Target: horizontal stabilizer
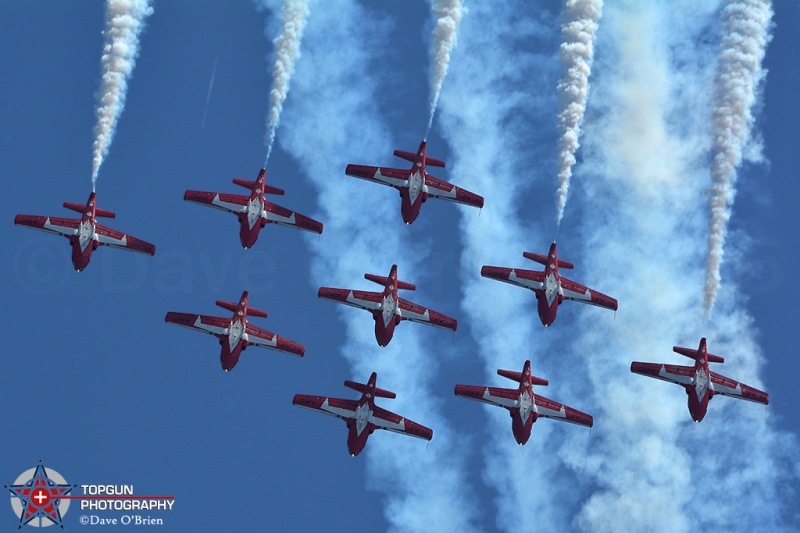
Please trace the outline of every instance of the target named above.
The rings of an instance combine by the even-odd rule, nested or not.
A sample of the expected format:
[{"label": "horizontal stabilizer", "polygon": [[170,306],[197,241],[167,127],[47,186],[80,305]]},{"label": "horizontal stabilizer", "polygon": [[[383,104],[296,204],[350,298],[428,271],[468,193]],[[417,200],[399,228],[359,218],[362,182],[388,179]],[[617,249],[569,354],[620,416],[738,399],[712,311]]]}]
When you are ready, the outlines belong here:
[{"label": "horizontal stabilizer", "polygon": [[228,310],[234,312],[237,310],[239,304],[220,300],[216,300],[216,305],[223,308]]},{"label": "horizontal stabilizer", "polygon": [[247,314],[250,316],[265,318],[268,316],[268,313],[259,309],[251,307],[248,306],[247,310]]},{"label": "horizontal stabilizer", "polygon": [[[528,259],[543,265],[547,265],[547,256],[542,255],[529,252],[524,252],[523,256]],[[571,269],[575,268],[572,263],[559,259],[557,260],[558,268]]]},{"label": "horizontal stabilizer", "polygon": [[[256,183],[255,182],[238,178],[234,178],[233,181],[236,184],[248,189],[252,191]],[[264,193],[267,194],[280,195],[284,195],[285,191],[281,189],[264,184]]]},{"label": "horizontal stabilizer", "polygon": [[255,182],[254,181],[246,180],[239,178],[233,178],[233,183],[242,187],[252,190],[255,184]]},{"label": "horizontal stabilizer", "polygon": [[[380,285],[385,286],[388,284],[388,278],[386,277],[376,275],[368,273],[364,275],[365,279],[371,281]],[[407,290],[416,290],[416,286],[413,284],[398,280],[396,283],[398,289]]]},{"label": "horizontal stabilizer", "polygon": [[[375,387],[372,392],[373,396],[393,399],[396,398],[396,393]],[[364,384],[355,382],[347,380],[344,383],[344,385],[359,392],[364,393],[368,387]]]},{"label": "horizontal stabilizer", "polygon": [[[239,304],[220,300],[216,300],[216,305],[223,308],[236,313]],[[265,318],[268,316],[267,312],[248,306],[247,309],[247,314],[251,316]]]},{"label": "horizontal stabilizer", "polygon": [[[673,351],[680,354],[696,360],[698,359],[699,350],[696,349],[673,346]],[[708,353],[706,353],[707,358],[708,362],[720,363],[724,363],[724,359],[723,357]]]},{"label": "horizontal stabilizer", "polygon": [[[394,150],[394,155],[403,159],[411,162],[415,162],[418,155],[407,151]],[[439,167],[445,167],[445,162],[431,157],[426,157],[426,165],[430,166]]]},{"label": "horizontal stabilizer", "polygon": [[264,187],[264,194],[280,195],[284,195],[285,191],[282,189],[270,186],[265,184]]},{"label": "horizontal stabilizer", "polygon": [[[80,204],[68,202],[64,202],[63,205],[64,207],[82,214],[87,206]],[[97,217],[112,218],[116,217],[115,213],[105,210],[99,208],[95,208],[95,216]]]},{"label": "horizontal stabilizer", "polygon": [[[523,377],[522,373],[508,370],[498,369],[497,372],[500,376],[510,379],[519,383],[523,383]],[[544,379],[533,376],[531,376],[531,381],[533,385],[545,386],[549,385],[549,381]]]},{"label": "horizontal stabilizer", "polygon": [[394,150],[394,155],[398,157],[408,161],[413,162],[416,160],[416,154],[404,151],[396,150]]}]

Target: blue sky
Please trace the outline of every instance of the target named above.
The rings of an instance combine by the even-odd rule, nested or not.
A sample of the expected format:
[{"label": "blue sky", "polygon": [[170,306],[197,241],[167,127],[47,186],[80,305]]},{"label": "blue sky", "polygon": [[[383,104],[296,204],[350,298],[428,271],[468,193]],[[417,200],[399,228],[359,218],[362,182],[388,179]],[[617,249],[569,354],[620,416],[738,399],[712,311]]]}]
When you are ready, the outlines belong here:
[{"label": "blue sky", "polygon": [[[719,302],[706,328],[700,323],[710,136],[710,81],[717,50],[716,4],[607,2],[600,27],[582,144],[558,243],[561,257],[576,264],[572,277],[621,300],[618,314],[567,303],[551,329],[540,327],[532,295],[479,277],[482,263],[527,267],[522,251],[543,253],[555,233],[555,167],[559,23],[556,3],[468,3],[428,144],[428,154],[448,162],[434,174],[485,196],[483,212],[431,200],[411,227],[402,224],[396,192],[344,176],[346,163],[405,166],[391,151],[416,149],[427,123],[430,10],[426,2],[314,2],[267,172],[268,184],[287,190],[276,202],[324,222],[323,236],[267,226],[252,250],[241,249],[235,217],[182,201],[186,188],[239,193],[231,178],[254,179],[264,159],[265,118],[279,1],[262,11],[249,2],[160,2],[148,20],[124,111],[97,183],[98,206],[118,213],[110,225],[157,245],[155,258],[100,248],[85,272],[73,272],[66,240],[12,226],[15,213],[71,216],[61,202],[85,202],[91,189],[91,151],[104,21],[103,2],[5,3],[0,9],[0,93],[3,103],[0,166],[4,178],[5,364],[0,383],[10,403],[4,411],[3,484],[42,460],[72,483],[133,484],[137,493],[175,494],[175,510],[164,517],[168,530],[343,530],[355,520],[361,530],[481,529],[614,530],[615,514],[646,530],[769,525],[772,530],[798,529],[799,428],[791,337],[799,294],[790,266],[797,261],[796,141],[800,5],[779,1],[764,66],[769,69],[756,124],[767,162],[741,167]],[[528,445],[517,447],[504,412],[452,397],[455,383],[511,386],[493,373],[499,367],[517,370],[530,357],[534,373],[551,381],[544,395],[595,416],[593,431],[545,420],[535,425]],[[715,398],[702,425],[692,424],[680,388],[629,374],[632,359],[687,364],[670,346],[695,346],[704,335],[711,351],[727,357],[719,372],[770,392],[769,407]],[[360,457],[348,456],[344,423],[291,406],[294,393],[354,397],[341,381],[364,381],[377,370],[379,386],[398,394],[380,405],[435,429],[432,443],[376,432]],[[408,298],[460,319],[456,334],[404,322],[386,349],[377,347],[368,314],[317,299],[319,285],[372,289],[362,273],[386,274],[393,263],[419,289]],[[219,368],[219,346],[209,337],[164,324],[166,311],[226,314],[213,300],[235,300],[243,289],[270,317],[252,322],[307,346],[304,359],[251,348],[229,374]],[[80,511],[71,508],[64,525],[78,530]],[[205,101],[215,61],[216,75],[207,110]],[[647,135],[630,133],[640,119]],[[9,504],[3,522],[16,523]]]}]

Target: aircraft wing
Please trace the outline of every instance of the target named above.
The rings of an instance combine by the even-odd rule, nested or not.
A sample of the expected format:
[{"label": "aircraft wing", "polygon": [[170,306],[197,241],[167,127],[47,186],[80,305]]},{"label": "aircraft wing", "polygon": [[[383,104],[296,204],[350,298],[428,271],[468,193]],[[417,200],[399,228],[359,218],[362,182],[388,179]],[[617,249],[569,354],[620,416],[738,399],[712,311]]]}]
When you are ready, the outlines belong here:
[{"label": "aircraft wing", "polygon": [[304,346],[300,344],[282,337],[258,327],[248,323],[246,326],[246,339],[248,343],[257,346],[272,349],[302,357],[305,352]]},{"label": "aircraft wing", "polygon": [[594,305],[616,311],[618,307],[618,303],[616,299],[610,297],[586,287],[568,279],[561,277],[561,293],[565,299],[571,300]]},{"label": "aircraft wing", "polygon": [[14,222],[17,225],[21,225],[66,236],[76,235],[80,223],[79,219],[60,218],[28,215],[16,215]]},{"label": "aircraft wing", "polygon": [[381,301],[381,293],[343,289],[321,287],[318,292],[318,297],[332,300],[359,308],[369,310],[379,310]]},{"label": "aircraft wing", "polygon": [[321,234],[323,230],[323,224],[306,216],[296,213],[278,205],[265,201],[264,210],[261,216],[270,222],[286,226]]},{"label": "aircraft wing", "polygon": [[214,335],[227,334],[230,324],[230,320],[225,318],[184,313],[168,312],[164,321],[178,325],[205,332]]},{"label": "aircraft wing", "polygon": [[155,246],[147,242],[130,236],[123,233],[100,224],[96,224],[95,231],[95,239],[101,244],[113,247],[137,252],[147,254],[151,256],[155,254]]},{"label": "aircraft wing", "polygon": [[530,289],[536,291],[544,291],[544,272],[519,269],[515,269],[503,267],[489,266],[483,266],[481,270],[481,276],[508,283]]},{"label": "aircraft wing", "polygon": [[631,362],[631,372],[682,385],[694,385],[694,368],[688,366],[670,365],[654,363]]},{"label": "aircraft wing", "polygon": [[585,426],[592,427],[593,423],[592,416],[551,400],[537,394],[534,397],[538,417],[544,417]]},{"label": "aircraft wing", "polygon": [[484,206],[484,201],[483,197],[434,177],[426,173],[425,181],[428,195],[441,199],[469,205],[480,208]]},{"label": "aircraft wing", "polygon": [[349,164],[346,168],[346,174],[350,176],[398,188],[405,187],[408,179],[411,174],[410,170]]},{"label": "aircraft wing", "polygon": [[519,393],[517,389],[509,389],[490,387],[463,385],[456,385],[455,390],[455,395],[503,407],[510,408],[519,407]]},{"label": "aircraft wing", "polygon": [[238,214],[243,211],[248,202],[249,197],[240,195],[221,193],[187,190],[184,195],[184,200],[220,209]]},{"label": "aircraft wing", "polygon": [[713,394],[718,394],[760,403],[765,405],[769,403],[769,394],[749,386],[740,383],[714,372],[710,372]]},{"label": "aircraft wing", "polygon": [[404,418],[394,413],[376,406],[372,414],[370,422],[378,428],[403,434],[430,441],[433,435],[433,431],[425,426]]},{"label": "aircraft wing", "polygon": [[404,299],[398,298],[399,315],[402,319],[448,329],[455,331],[457,328],[457,320],[435,311],[430,310],[419,305]]},{"label": "aircraft wing", "polygon": [[293,404],[343,419],[355,419],[358,402],[354,400],[331,398],[319,396],[296,394],[293,400]]}]

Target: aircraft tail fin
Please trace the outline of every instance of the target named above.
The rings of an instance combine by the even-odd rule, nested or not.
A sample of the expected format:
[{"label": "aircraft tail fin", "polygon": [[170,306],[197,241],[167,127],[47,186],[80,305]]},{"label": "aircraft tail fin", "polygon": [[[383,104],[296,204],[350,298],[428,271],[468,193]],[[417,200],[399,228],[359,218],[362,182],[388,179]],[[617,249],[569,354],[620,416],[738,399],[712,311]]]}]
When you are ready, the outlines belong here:
[{"label": "aircraft tail fin", "polygon": [[[373,396],[393,399],[396,398],[396,393],[379,388],[375,387],[372,391]],[[347,380],[344,383],[344,385],[359,392],[364,393],[367,389],[367,385],[360,383]]]},{"label": "aircraft tail fin", "polygon": [[705,338],[701,340],[700,349],[696,349],[673,346],[673,351],[690,358],[697,360],[699,356],[705,353],[708,362],[719,363],[724,363],[724,358],[707,352],[705,348]]},{"label": "aircraft tail fin", "polygon": [[[368,273],[364,275],[365,279],[366,279],[380,285],[385,286],[388,284],[388,279],[389,278]],[[398,280],[397,279],[396,284],[398,289],[407,290],[416,290],[416,286],[410,283]]]},{"label": "aircraft tail fin", "polygon": [[[86,207],[84,204],[80,204],[69,202],[64,202],[63,205],[66,208],[75,211],[79,213],[83,213]],[[115,213],[107,210],[102,209],[95,207],[95,216],[97,217],[112,218],[116,217]]]},{"label": "aircraft tail fin", "polygon": [[[417,158],[417,154],[409,152],[398,150],[394,150],[394,155],[398,157],[411,162],[415,162]],[[445,167],[445,162],[437,159],[426,156],[426,165],[430,166],[439,167]]]},{"label": "aircraft tail fin", "polygon": [[[245,188],[252,190],[255,185],[255,182],[238,178],[234,178],[233,183]],[[264,184],[263,188],[265,194],[284,195],[285,191],[279,188],[274,187]]]},{"label": "aircraft tail fin", "polygon": [[[232,312],[236,312],[238,308],[238,304],[221,300],[216,300],[216,305]],[[267,312],[257,309],[248,305],[247,310],[247,314],[250,316],[265,318],[268,316]]]},{"label": "aircraft tail fin", "polygon": [[[523,256],[528,259],[543,265],[547,265],[547,256],[542,255],[529,252],[524,252]],[[559,259],[557,259],[558,268],[570,269],[574,269],[574,265],[570,262]]]},{"label": "aircraft tail fin", "polygon": [[[508,370],[498,369],[497,374],[503,377],[510,379],[519,383],[523,383],[523,377],[522,373]],[[533,376],[531,376],[532,384],[541,386],[545,386],[549,385],[549,381],[544,379]]]}]

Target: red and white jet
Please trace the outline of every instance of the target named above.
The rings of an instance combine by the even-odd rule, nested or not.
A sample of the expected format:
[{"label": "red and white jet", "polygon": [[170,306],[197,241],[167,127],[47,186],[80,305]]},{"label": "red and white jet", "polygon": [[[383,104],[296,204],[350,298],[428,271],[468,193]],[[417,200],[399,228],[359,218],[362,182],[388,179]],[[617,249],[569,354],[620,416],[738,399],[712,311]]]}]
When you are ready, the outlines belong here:
[{"label": "red and white jet", "polygon": [[348,431],[347,443],[350,454],[354,456],[360,453],[366,444],[368,438],[375,429],[383,429],[431,441],[434,432],[428,428],[375,405],[375,397],[396,399],[396,393],[375,387],[377,374],[373,372],[367,384],[345,381],[344,385],[362,393],[361,399],[357,400],[341,399],[299,394],[295,395],[292,404],[296,405],[341,418],[347,423]]},{"label": "red and white jet", "polygon": [[306,351],[302,345],[250,324],[247,319],[248,315],[266,318],[267,312],[248,306],[248,292],[244,291],[238,304],[219,300],[215,304],[235,313],[231,319],[219,317],[171,312],[167,313],[164,321],[207,333],[217,337],[222,348],[220,358],[223,370],[228,371],[235,367],[243,350],[252,345],[275,350],[302,357]]},{"label": "red and white jet", "polygon": [[493,266],[483,266],[481,270],[482,276],[526,288],[535,292],[538,303],[538,313],[542,323],[546,327],[552,324],[556,317],[558,306],[565,300],[572,300],[597,306],[617,311],[618,305],[617,300],[561,276],[558,268],[572,269],[575,265],[557,258],[555,241],[550,247],[548,255],[544,256],[529,252],[523,252],[524,257],[546,266],[544,272]]},{"label": "red and white jet", "polygon": [[631,372],[666,381],[683,386],[688,397],[688,408],[692,418],[696,422],[700,422],[706,414],[709,400],[717,394],[737,398],[767,405],[769,401],[769,395],[757,389],[740,383],[709,370],[709,362],[724,363],[724,358],[707,352],[706,343],[706,338],[701,338],[698,350],[674,346],[672,351],[686,356],[695,360],[694,366],[686,366],[639,362],[631,362]]},{"label": "red and white jet", "polygon": [[255,182],[237,178],[232,179],[234,183],[250,190],[250,196],[221,193],[187,190],[184,195],[184,200],[228,211],[237,215],[240,223],[240,238],[242,246],[246,249],[254,245],[262,228],[269,223],[273,223],[321,234],[323,230],[323,224],[306,216],[294,212],[265,200],[264,194],[284,195],[285,191],[265,184],[265,171],[262,167]]},{"label": "red and white jet", "polygon": [[453,330],[457,330],[457,320],[399,297],[398,290],[416,290],[415,285],[397,279],[397,265],[393,265],[388,278],[371,274],[364,274],[365,279],[384,286],[383,292],[373,292],[345,289],[321,287],[318,292],[318,297],[332,300],[366,310],[372,313],[375,323],[375,334],[378,345],[384,347],[391,341],[396,325],[405,320]]},{"label": "red and white jet", "polygon": [[464,385],[455,385],[455,395],[483,402],[502,407],[508,410],[512,419],[512,429],[515,439],[520,445],[524,445],[529,439],[533,423],[540,417],[544,417],[590,427],[593,425],[593,418],[589,415],[546,398],[533,392],[533,385],[547,386],[549,381],[533,376],[530,369],[530,360],[525,360],[522,373],[500,369],[496,370],[499,375],[520,383],[519,388],[513,389]]},{"label": "red and white jet", "polygon": [[92,191],[85,205],[68,202],[64,202],[62,206],[82,214],[80,219],[72,218],[61,218],[20,214],[15,217],[15,224],[50,232],[61,235],[69,239],[72,249],[72,261],[74,268],[79,272],[88,266],[93,251],[100,245],[104,245],[147,254],[152,256],[155,252],[155,246],[151,244],[97,223],[96,217],[115,218],[115,213],[97,208],[96,203],[96,193]]},{"label": "red and white jet", "polygon": [[426,141],[422,141],[416,154],[398,150],[394,150],[394,155],[413,163],[410,170],[349,164],[346,168],[347,175],[390,186],[398,190],[402,199],[401,211],[404,222],[409,225],[417,218],[421,206],[429,197],[433,197],[482,208],[485,200],[480,196],[434,177],[427,173],[426,166],[445,167],[445,162],[426,156]]}]

